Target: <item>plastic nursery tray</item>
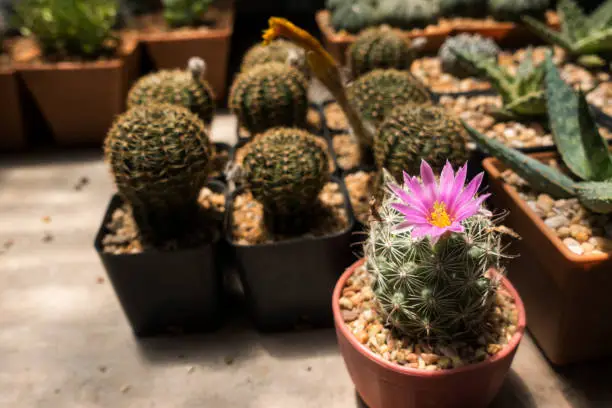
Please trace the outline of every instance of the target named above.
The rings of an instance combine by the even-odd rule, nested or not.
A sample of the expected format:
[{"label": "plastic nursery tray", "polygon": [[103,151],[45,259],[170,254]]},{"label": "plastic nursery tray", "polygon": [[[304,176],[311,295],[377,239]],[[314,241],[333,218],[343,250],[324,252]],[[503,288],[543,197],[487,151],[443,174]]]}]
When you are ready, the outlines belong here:
[{"label": "plastic nursery tray", "polygon": [[345,198],[345,203],[349,224],[346,229],[331,235],[320,237],[305,236],[272,243],[253,245],[242,245],[234,243],[232,235],[233,199],[243,191],[238,189],[228,195],[226,201],[225,237],[232,249],[236,264],[244,289],[248,306],[256,326],[262,331],[273,331],[291,329],[302,324],[316,326],[331,327],[333,320],[330,301],[334,286],[341,273],[354,261],[350,246],[354,223],[354,218],[345,186],[340,179],[333,177],[332,181],[338,183]]},{"label": "plastic nursery tray", "polygon": [[[222,284],[222,272],[227,261],[227,245],[218,235],[212,242],[201,247],[168,251],[150,250],[134,254],[112,254],[103,252],[102,240],[108,232],[107,223],[111,220],[113,212],[122,204],[122,199],[117,195],[113,195],[100,228],[95,239],[94,246],[105,268],[119,301],[135,335],[140,337],[168,333],[206,332],[218,328],[221,322],[223,293]],[[209,188],[218,193],[225,192],[225,185],[212,179],[209,183]]]}]

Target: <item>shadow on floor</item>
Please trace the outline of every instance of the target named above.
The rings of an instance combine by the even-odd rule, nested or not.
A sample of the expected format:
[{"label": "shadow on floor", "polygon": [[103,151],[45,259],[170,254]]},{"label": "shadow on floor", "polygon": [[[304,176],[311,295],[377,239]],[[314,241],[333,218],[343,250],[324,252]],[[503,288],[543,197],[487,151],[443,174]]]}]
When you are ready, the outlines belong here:
[{"label": "shadow on floor", "polygon": [[583,401],[583,406],[594,407],[612,407],[612,382],[609,375],[612,371],[612,358],[608,358],[603,361],[597,361],[575,364],[563,367],[554,367],[555,371],[565,384],[567,384],[563,391],[571,400]]},{"label": "shadow on floor", "polygon": [[17,166],[21,167],[56,164],[62,164],[83,163],[102,160],[103,156],[103,149],[99,146],[94,147],[76,148],[69,149],[58,147],[49,147],[41,148],[21,153],[0,153],[0,170]]}]

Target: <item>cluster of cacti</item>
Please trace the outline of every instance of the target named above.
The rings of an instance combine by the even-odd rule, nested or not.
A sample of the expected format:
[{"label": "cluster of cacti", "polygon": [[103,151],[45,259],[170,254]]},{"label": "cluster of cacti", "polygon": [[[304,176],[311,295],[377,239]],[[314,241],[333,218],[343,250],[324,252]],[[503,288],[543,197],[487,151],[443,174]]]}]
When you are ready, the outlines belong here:
[{"label": "cluster of cacti", "polygon": [[146,106],[155,103],[169,103],[185,107],[195,114],[207,124],[212,123],[215,107],[213,91],[208,83],[204,78],[205,62],[199,58],[190,58],[187,71],[175,70],[163,70],[144,76],[135,83],[128,94],[127,103],[128,109],[142,105]]},{"label": "cluster of cacti", "polygon": [[559,0],[557,7],[562,26],[561,31],[554,31],[527,15],[522,19],[533,31],[543,39],[564,49],[584,66],[593,67],[606,65],[600,54],[612,52],[612,0],[608,0],[601,4],[591,15],[586,16],[575,2],[571,0]]},{"label": "cluster of cacti", "polygon": [[465,33],[459,35],[447,38],[439,50],[438,54],[443,71],[452,75],[458,78],[465,78],[479,74],[478,70],[473,67],[473,64],[465,62],[457,57],[454,50],[458,50],[469,56],[470,59],[476,61],[489,60],[495,63],[501,50],[497,44],[492,39],[483,37],[476,34],[473,35]]},{"label": "cluster of cacti", "polygon": [[507,166],[528,182],[531,187],[538,192],[546,193],[556,199],[575,197],[589,210],[599,213],[612,213],[612,157],[609,152],[607,142],[602,138],[583,93],[577,93],[561,79],[560,75],[549,54],[546,61],[546,91],[548,115],[555,143],[565,165],[578,181],[558,170],[545,165],[539,161],[484,135],[464,124],[469,133],[481,148],[503,161]]},{"label": "cluster of cacti", "polygon": [[259,43],[251,47],[245,54],[242,60],[241,67],[241,71],[243,72],[257,65],[272,62],[286,63],[298,69],[307,77],[310,75],[303,50],[297,47],[290,42],[280,39],[278,39],[267,45]]},{"label": "cluster of cacti", "polygon": [[530,16],[535,19],[543,19],[550,4],[550,0],[489,0],[488,7],[489,13],[496,19],[502,21],[520,21],[523,16]]},{"label": "cluster of cacti", "polygon": [[374,155],[377,168],[389,171],[392,176],[400,181],[403,170],[409,173],[417,173],[422,159],[427,161],[435,170],[440,171],[448,159],[451,164],[459,164],[467,161],[469,154],[466,145],[467,136],[459,119],[441,107],[433,106],[403,105],[395,108],[391,112],[377,129],[374,144]]},{"label": "cluster of cacti", "polygon": [[200,26],[204,21],[204,14],[213,2],[213,0],[162,0],[163,6],[164,7],[163,14],[167,24],[172,27]]},{"label": "cluster of cacti", "polygon": [[267,223],[273,231],[297,231],[308,226],[310,213],[316,208],[320,191],[330,178],[328,147],[324,141],[302,129],[294,128],[275,128],[257,136],[247,145],[247,149],[241,164],[246,187],[263,206]]},{"label": "cluster of cacti", "polygon": [[203,124],[198,117],[183,107],[167,104],[149,104],[131,109],[118,117],[108,132],[104,147],[106,160],[111,168],[112,175],[120,195],[130,204],[134,218],[143,237],[154,242],[160,242],[167,239],[181,236],[192,227],[198,210],[197,197],[207,178],[213,153],[213,149]]},{"label": "cluster of cacti", "polygon": [[295,68],[279,62],[271,62],[264,64],[257,65],[246,71],[239,74],[232,85],[229,98],[229,106],[232,112],[238,116],[240,125],[245,127],[252,135],[274,127],[283,126],[292,127],[290,126],[304,127],[308,106],[307,81],[303,74]]},{"label": "cluster of cacti", "polygon": [[409,70],[413,60],[416,56],[409,39],[402,37],[402,35],[388,26],[381,26],[362,31],[347,51],[347,58],[351,72],[352,77],[356,78],[375,69],[394,68],[400,70]]},{"label": "cluster of cacti", "polygon": [[486,77],[496,89],[502,98],[503,107],[493,113],[500,118],[537,117],[546,114],[546,99],[544,82],[545,68],[543,63],[535,65],[533,62],[531,49],[519,66],[515,75],[511,74],[507,69],[498,65],[495,60],[480,59],[453,47],[451,51],[463,62],[470,65],[482,76]]},{"label": "cluster of cacti", "polygon": [[440,15],[442,16],[449,17],[460,16],[476,18],[483,17],[487,14],[487,6],[488,0],[440,0]]}]

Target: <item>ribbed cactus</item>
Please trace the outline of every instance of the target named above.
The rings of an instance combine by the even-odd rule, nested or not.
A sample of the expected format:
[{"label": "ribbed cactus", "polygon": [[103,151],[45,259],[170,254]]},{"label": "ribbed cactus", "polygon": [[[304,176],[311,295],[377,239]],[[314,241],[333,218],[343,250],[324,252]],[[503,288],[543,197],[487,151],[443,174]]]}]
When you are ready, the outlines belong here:
[{"label": "ribbed cactus", "polygon": [[393,177],[400,181],[403,170],[413,174],[418,171],[422,159],[426,160],[437,171],[441,170],[447,160],[454,164],[464,163],[469,155],[466,145],[467,135],[462,128],[460,120],[441,107],[435,106],[424,106],[405,105],[395,108],[378,128],[374,142],[374,155],[377,168],[388,170]]},{"label": "ribbed cactus", "polygon": [[472,18],[484,17],[487,13],[487,0],[440,0],[440,15],[448,17],[474,17]]},{"label": "ribbed cactus", "polygon": [[290,42],[282,39],[277,39],[266,45],[259,43],[251,47],[244,55],[241,65],[241,71],[243,72],[257,65],[273,62],[288,64],[298,69],[307,77],[309,76],[309,71],[303,50],[297,47]]},{"label": "ribbed cactus", "polygon": [[356,78],[375,69],[394,68],[400,70],[409,70],[416,53],[412,47],[409,39],[402,37],[402,35],[388,26],[381,26],[362,31],[351,46],[347,49],[347,58],[351,71],[352,77]]},{"label": "ribbed cactus", "polygon": [[350,33],[356,33],[367,27],[377,24],[378,14],[377,10],[378,4],[378,0],[327,0],[326,7],[331,11],[331,23],[335,30],[344,30]]},{"label": "ribbed cactus", "polygon": [[465,78],[478,75],[479,71],[474,68],[472,64],[459,59],[453,50],[458,50],[469,56],[469,58],[475,61],[484,60],[489,60],[495,63],[501,50],[493,40],[476,34],[472,35],[464,33],[446,39],[438,53],[443,71],[452,75],[458,78]]},{"label": "ribbed cactus", "polygon": [[492,276],[488,273],[491,268],[503,273],[500,261],[503,257],[500,233],[496,232],[495,226],[487,214],[481,211],[481,203],[486,196],[474,197],[482,178],[482,173],[464,187],[467,168],[463,167],[455,175],[449,164],[440,177],[440,186],[436,185],[435,177],[430,168],[421,172],[422,185],[416,178],[407,178],[404,187],[394,186],[378,209],[378,219],[372,221],[365,245],[366,267],[374,279],[373,287],[379,311],[386,322],[401,334],[417,341],[446,342],[477,339],[486,329],[499,283],[498,275]]},{"label": "ribbed cactus", "polygon": [[324,140],[301,129],[293,128],[275,128],[255,137],[249,144],[241,164],[246,187],[264,207],[267,224],[275,231],[295,231],[308,227],[309,215],[317,206],[317,197],[323,187],[330,179],[328,147]]},{"label": "ribbed cactus", "polygon": [[500,21],[520,21],[523,16],[530,16],[537,19],[543,19],[546,11],[550,4],[550,0],[489,0],[488,10],[494,18]]},{"label": "ribbed cactus", "polygon": [[417,104],[431,104],[431,98],[426,88],[415,78],[409,72],[392,69],[383,70],[377,69],[362,76],[348,86],[348,98],[355,108],[359,111],[363,118],[375,128],[384,120],[386,116],[394,107],[410,103]]},{"label": "ribbed cactus", "polygon": [[559,199],[564,198],[577,197],[586,208],[598,213],[612,213],[612,157],[609,152],[607,143],[601,136],[583,94],[577,93],[561,79],[560,75],[549,54],[546,61],[546,91],[548,103],[548,115],[554,139],[565,165],[579,181],[575,181],[569,176],[495,140],[487,137],[464,123],[469,133],[480,147],[503,162],[521,177],[526,180],[533,189]]},{"label": "ribbed cactus", "polygon": [[612,0],[608,0],[602,4],[590,16],[585,16],[583,12],[573,0],[559,0],[557,7],[558,14],[561,18],[561,31],[553,31],[542,23],[528,16],[523,17],[524,22],[541,38],[564,49],[581,64],[587,67],[595,67],[604,66],[607,62],[599,54],[612,52]]},{"label": "ribbed cactus", "polygon": [[155,242],[178,237],[195,225],[194,221],[198,211],[197,198],[206,181],[213,153],[213,149],[203,124],[198,117],[183,107],[167,104],[153,104],[146,106],[138,106],[119,116],[109,130],[104,146],[105,156],[120,195],[129,203],[133,211],[134,218],[143,236]]},{"label": "ribbed cactus", "polygon": [[377,10],[380,23],[388,24],[394,27],[409,30],[416,28],[423,27],[433,23],[437,20],[439,13],[439,0],[385,0],[380,2]]},{"label": "ribbed cactus", "polygon": [[128,109],[142,105],[146,106],[156,103],[169,103],[185,107],[195,114],[207,124],[212,123],[215,107],[213,91],[207,81],[203,79],[205,71],[205,63],[202,59],[195,57],[189,60],[187,70],[162,70],[142,77],[133,85],[128,95],[127,102]]},{"label": "ribbed cactus", "polygon": [[308,105],[307,92],[308,84],[303,74],[296,69],[285,64],[276,62],[271,62],[264,64],[258,65],[238,75],[231,88],[229,99],[229,106],[232,112],[238,116],[239,123],[253,134],[259,133],[274,127],[285,126],[305,127]]}]

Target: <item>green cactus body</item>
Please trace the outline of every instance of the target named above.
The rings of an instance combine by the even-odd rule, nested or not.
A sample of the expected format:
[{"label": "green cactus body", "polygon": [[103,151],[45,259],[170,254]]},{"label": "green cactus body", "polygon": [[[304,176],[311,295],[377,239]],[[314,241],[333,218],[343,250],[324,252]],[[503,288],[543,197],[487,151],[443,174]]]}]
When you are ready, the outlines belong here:
[{"label": "green cactus body", "polygon": [[392,230],[405,218],[390,205],[398,200],[389,195],[379,207],[380,221],[373,221],[370,226],[369,236],[365,244],[366,267],[375,280],[373,286],[379,311],[385,320],[399,333],[417,341],[429,341],[446,342],[476,339],[481,335],[492,309],[499,282],[497,278],[491,278],[487,273],[491,267],[501,271],[501,238],[490,218],[477,214],[463,221],[464,232],[450,234],[433,243],[427,238],[413,238],[410,231],[399,232]]},{"label": "green cactus body", "polygon": [[384,120],[386,116],[394,107],[410,103],[415,104],[431,104],[431,98],[426,88],[408,72],[391,69],[384,70],[376,69],[362,76],[350,84],[348,88],[348,98],[352,104],[362,116],[364,120],[368,122],[375,128]]},{"label": "green cactus body", "polygon": [[441,107],[404,105],[398,107],[392,111],[378,129],[375,139],[374,148],[375,161],[378,169],[386,169],[399,181],[402,176],[402,170],[414,175],[418,173],[421,160],[427,161],[435,171],[440,171],[448,159],[454,166],[465,162],[469,156],[466,145],[467,136],[463,129],[460,121]]},{"label": "green cactus body", "polygon": [[367,27],[371,26],[377,23],[378,16],[377,7],[377,1],[371,0],[341,0],[337,1],[327,1],[327,7],[331,12],[331,24],[337,32],[343,30],[351,33],[356,33]]},{"label": "green cactus body", "polygon": [[415,53],[411,46],[410,40],[404,38],[397,32],[391,29],[387,26],[382,26],[365,30],[359,34],[354,43],[348,48],[347,55],[351,71],[352,77],[356,78],[375,69],[394,68],[400,70],[409,70],[411,65],[415,57]]},{"label": "green cactus body", "polygon": [[198,212],[197,197],[206,181],[213,153],[213,149],[203,124],[198,117],[183,107],[167,104],[152,104],[147,106],[138,106],[119,116],[112,125],[106,138],[104,148],[106,160],[109,165],[119,193],[131,206],[135,220],[143,236],[156,242],[180,236],[194,225],[194,218]]},{"label": "green cactus body", "polygon": [[435,22],[439,14],[439,0],[386,0],[381,2],[378,9],[379,21],[385,24],[402,29],[411,30],[415,28],[424,27]]},{"label": "green cactus body", "polygon": [[215,109],[214,94],[209,84],[198,74],[192,72],[177,70],[161,70],[161,71],[144,76],[135,83],[128,94],[127,103],[128,109],[140,106],[147,106],[153,103],[168,103],[178,105],[186,108],[198,116],[206,124],[211,124]]},{"label": "green cactus body", "polygon": [[318,195],[330,178],[328,146],[322,139],[299,128],[274,128],[255,137],[250,143],[242,161],[242,167],[246,187],[263,206],[267,224],[274,230],[280,232],[291,231],[296,232],[308,227],[309,216],[318,205]]},{"label": "green cactus body", "polygon": [[454,50],[459,50],[468,55],[471,60],[489,60],[496,63],[501,50],[493,40],[489,38],[485,38],[479,35],[472,35],[465,33],[452,37],[448,37],[443,44],[438,53],[443,71],[448,73],[458,78],[466,78],[472,76],[480,75],[480,71],[471,64],[458,58]]},{"label": "green cactus body", "polygon": [[305,127],[308,106],[307,91],[308,85],[304,75],[294,68],[278,62],[271,62],[265,64],[257,65],[245,72],[240,73],[233,83],[229,98],[229,105],[232,112],[238,116],[239,122],[244,127],[253,135],[274,127],[285,126]]},{"label": "green cactus body", "polygon": [[448,17],[460,17],[458,16],[477,18],[486,16],[487,10],[487,0],[440,0],[440,15]]},{"label": "green cactus body", "polygon": [[298,69],[308,78],[310,74],[303,50],[302,50],[289,41],[278,39],[267,45],[259,43],[251,47],[244,55],[241,65],[241,73],[255,66],[271,62],[276,62],[290,65]]},{"label": "green cactus body", "polygon": [[537,19],[543,19],[550,4],[550,0],[489,0],[488,8],[491,15],[496,19],[502,21],[520,21],[523,16],[530,16]]}]

